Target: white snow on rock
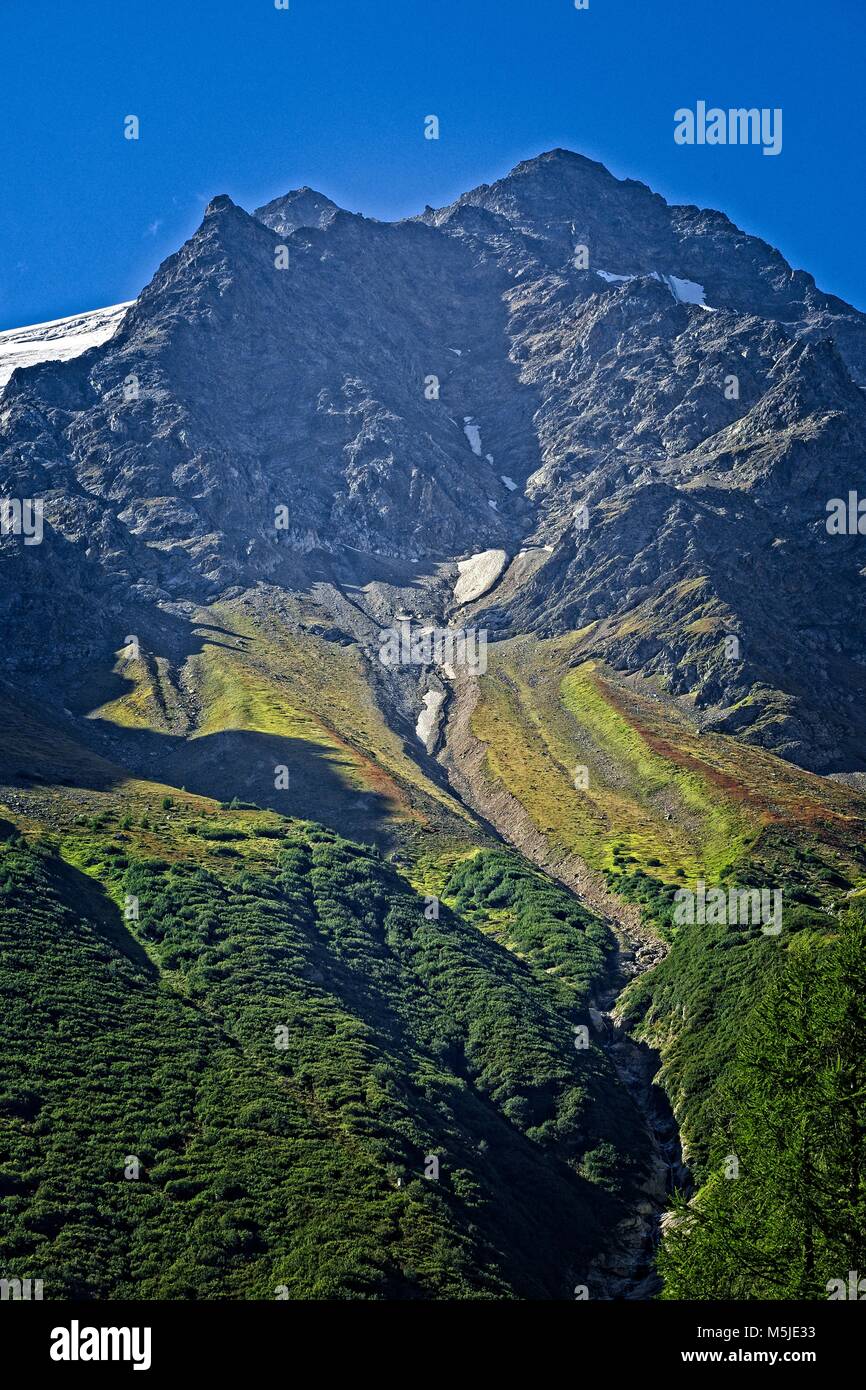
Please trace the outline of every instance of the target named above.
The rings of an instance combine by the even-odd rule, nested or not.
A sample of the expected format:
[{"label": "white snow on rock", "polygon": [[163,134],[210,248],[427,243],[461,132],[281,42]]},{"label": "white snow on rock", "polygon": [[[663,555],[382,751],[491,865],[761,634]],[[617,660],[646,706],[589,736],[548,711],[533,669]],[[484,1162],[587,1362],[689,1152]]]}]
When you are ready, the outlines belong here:
[{"label": "white snow on rock", "polygon": [[462,350],[451,348],[449,348],[449,350],[459,356],[462,356]]},{"label": "white snow on rock", "polygon": [[494,456],[489,453],[485,455],[486,459],[489,463],[493,464],[494,460]]},{"label": "white snow on rock", "polygon": [[24,367],[51,360],[69,360],[109,340],[115,333],[126,311],[133,301],[123,303],[48,322],[7,330],[0,332],[0,389],[4,388],[16,367]]},{"label": "white snow on rock", "polygon": [[506,475],[500,475],[502,483],[511,491],[517,490],[517,485],[512,478]]},{"label": "white snow on rock", "polygon": [[454,592],[454,598],[458,603],[463,604],[473,601],[487,592],[500,577],[507,562],[507,552],[500,549],[491,549],[474,555],[467,559],[458,562],[458,578]]},{"label": "white snow on rock", "polygon": [[471,422],[473,417],[464,417],[464,432],[468,440],[473,453],[480,458],[482,451],[480,430],[478,426]]},{"label": "white snow on rock", "polygon": [[[666,285],[676,302],[698,306],[712,313],[711,307],[705,303],[705,290],[703,285],[686,279],[653,271],[649,273],[652,278]],[[603,270],[595,270],[597,275],[609,283],[628,282],[639,277],[636,275],[622,275]]]},{"label": "white snow on rock", "polygon": [[420,713],[417,721],[415,731],[418,738],[426,748],[435,731],[438,715],[445,698],[442,692],[431,690],[423,695],[424,707]]},{"label": "white snow on rock", "polygon": [[705,308],[705,291],[702,284],[670,275],[663,277],[675,299],[681,303],[698,305]]}]

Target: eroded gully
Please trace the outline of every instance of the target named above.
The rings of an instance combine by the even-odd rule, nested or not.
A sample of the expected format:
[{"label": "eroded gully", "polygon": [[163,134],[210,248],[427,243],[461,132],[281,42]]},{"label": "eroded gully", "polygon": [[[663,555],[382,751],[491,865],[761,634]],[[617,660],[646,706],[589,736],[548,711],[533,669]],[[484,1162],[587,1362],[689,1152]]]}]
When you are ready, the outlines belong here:
[{"label": "eroded gully", "polygon": [[674,1190],[689,1190],[690,1178],[683,1160],[678,1126],[664,1091],[654,1081],[661,1065],[658,1052],[631,1036],[616,1009],[626,985],[664,958],[667,946],[647,929],[636,905],[624,903],[609,892],[603,878],[575,855],[557,856],[521,805],[503,786],[490,784],[484,772],[486,749],[471,732],[470,721],[479,694],[476,680],[466,677],[453,680],[444,715],[437,756],[458,796],[489,823],[501,837],[551,877],[562,883],[611,928],[618,942],[604,983],[590,1004],[597,1037],[643,1117],[646,1134],[646,1180],[632,1212],[617,1227],[587,1276],[590,1296],[611,1299],[644,1299],[654,1296],[660,1288],[654,1258],[670,1196]]}]

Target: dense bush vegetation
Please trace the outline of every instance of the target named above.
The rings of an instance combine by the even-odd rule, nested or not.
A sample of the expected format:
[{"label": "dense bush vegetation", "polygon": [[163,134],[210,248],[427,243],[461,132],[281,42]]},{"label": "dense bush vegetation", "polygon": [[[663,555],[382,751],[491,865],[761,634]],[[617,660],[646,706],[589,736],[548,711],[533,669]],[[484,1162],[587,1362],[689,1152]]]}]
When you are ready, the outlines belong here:
[{"label": "dense bush vegetation", "polygon": [[[140,815],[84,817],[61,858],[56,837],[30,841],[0,822],[0,1037],[5,1063],[0,1093],[0,1275],[44,1279],[47,1298],[273,1298],[568,1297],[615,1226],[639,1202],[645,1139],[633,1104],[596,1041],[590,1020],[614,945],[610,932],[566,891],[507,850],[482,851],[458,861],[440,888],[441,900],[419,897],[377,852],[319,827],[232,808],[143,831]],[[662,1079],[680,1118],[698,1191],[669,1226],[659,1259],[668,1298],[826,1298],[826,1283],[866,1264],[861,1064],[866,1046],[866,930],[861,912],[819,910],[789,893],[780,937],[750,927],[672,926],[672,887],[624,864],[616,883],[669,937],[668,958],[630,987],[622,1004],[629,1019],[664,1056]],[[804,856],[805,900],[833,868]],[[574,1047],[576,1026],[589,1024],[591,1047]]]},{"label": "dense bush vegetation", "polygon": [[[94,833],[87,874],[13,836],[0,846],[0,982],[5,1079],[0,1104],[0,1272],[44,1279],[47,1298],[271,1298],[283,1287],[294,1297],[564,1297],[582,1279],[605,1231],[625,1213],[638,1173],[627,1142],[638,1130],[631,1105],[597,1049],[575,1050],[572,1029],[608,944],[603,928],[573,908],[570,896],[502,861],[464,871],[459,895],[478,910],[491,895],[510,912],[529,954],[544,960],[543,923],[549,915],[563,939],[548,948],[565,962],[567,934],[574,934],[575,972],[551,990],[538,972],[442,903],[437,920],[377,854],[316,827],[300,824],[280,842],[250,839],[275,855],[271,867],[240,857],[225,862],[142,855],[132,834],[119,841]],[[128,922],[91,873],[108,883],[115,900],[137,904]],[[612,1163],[592,1165],[608,1145]]]},{"label": "dense bush vegetation", "polygon": [[828,1281],[866,1264],[866,1113],[862,1077],[866,1038],[866,915],[861,908],[832,918],[797,904],[786,912],[782,935],[769,938],[758,929],[692,925],[677,932],[667,959],[627,991],[625,1013],[665,1055],[662,1079],[675,1104],[698,1189],[692,1202],[681,1201],[662,1247],[659,1264],[668,1298],[733,1299],[826,1298]]},{"label": "dense bush vegetation", "polygon": [[866,1261],[866,1095],[863,1084],[863,1059],[866,1054],[866,913],[848,913],[831,934],[803,930],[770,965],[770,977],[760,1003],[745,1018],[734,1059],[728,1070],[701,1191],[691,1206],[682,1206],[663,1247],[660,1263],[667,1298],[826,1298],[838,1280],[847,1288],[849,1270],[862,1270]]},{"label": "dense bush vegetation", "polygon": [[509,938],[547,980],[560,986],[560,999],[568,1003],[584,1006],[604,973],[606,959],[617,943],[609,929],[579,905],[577,899],[514,855],[503,851],[488,851],[461,862],[453,873],[446,890],[458,911],[470,920],[489,921],[491,912],[500,909]]}]

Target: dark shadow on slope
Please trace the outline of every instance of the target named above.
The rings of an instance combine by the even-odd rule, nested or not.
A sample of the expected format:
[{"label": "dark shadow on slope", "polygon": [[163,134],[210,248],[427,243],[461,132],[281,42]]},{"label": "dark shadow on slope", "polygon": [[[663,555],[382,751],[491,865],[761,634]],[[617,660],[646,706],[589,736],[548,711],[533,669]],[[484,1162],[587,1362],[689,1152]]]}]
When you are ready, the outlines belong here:
[{"label": "dark shadow on slope", "polygon": [[[298,737],[233,730],[187,740],[169,740],[145,734],[143,750],[151,777],[194,793],[229,802],[235,796],[287,816],[315,820],[347,836],[379,842],[388,839],[389,799],[347,780],[352,770],[349,759],[337,751]],[[275,784],[288,780],[287,787]]]},{"label": "dark shadow on slope", "polygon": [[99,936],[112,947],[122,953],[151,979],[157,979],[160,973],[143,948],[125,925],[120,910],[96,880],[59,857],[53,857],[50,862],[50,871],[56,883],[58,896],[75,907]]},{"label": "dark shadow on slope", "polygon": [[386,795],[348,781],[354,770],[349,758],[334,749],[295,737],[234,729],[190,739],[169,736],[149,730],[121,729],[107,721],[93,720],[101,756],[88,758],[85,751],[44,724],[38,726],[38,744],[26,761],[19,752],[11,761],[0,752],[0,783],[19,788],[73,786],[105,791],[120,787],[130,775],[220,801],[247,800],[286,816],[318,821],[352,839],[389,845],[394,806]]},{"label": "dark shadow on slope", "polygon": [[[208,645],[221,645],[237,651],[254,651],[255,641],[218,623],[201,622],[154,609],[131,611],[119,639],[103,637],[95,660],[63,662],[52,674],[44,704],[31,689],[3,689],[0,710],[10,730],[0,745],[0,783],[23,788],[66,786],[107,790],[120,785],[129,774],[223,801],[238,797],[285,815],[316,820],[354,839],[390,844],[389,826],[395,807],[386,794],[357,782],[357,765],[347,751],[288,735],[236,729],[190,738],[179,674],[188,658],[203,652]],[[134,691],[135,683],[122,671],[113,670],[123,636],[135,633],[151,682],[155,718],[167,721],[164,729],[124,727],[109,720],[82,717]],[[242,647],[213,641],[217,632],[240,640]],[[169,673],[155,671],[157,657],[169,664]],[[166,694],[176,703],[173,711],[165,709]],[[64,709],[56,709],[58,687]]]}]

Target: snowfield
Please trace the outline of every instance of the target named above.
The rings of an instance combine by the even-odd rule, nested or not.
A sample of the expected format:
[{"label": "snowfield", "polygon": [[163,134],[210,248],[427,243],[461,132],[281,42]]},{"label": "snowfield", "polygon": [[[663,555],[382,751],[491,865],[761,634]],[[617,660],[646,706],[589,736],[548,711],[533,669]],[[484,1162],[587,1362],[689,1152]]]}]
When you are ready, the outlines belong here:
[{"label": "snowfield", "polygon": [[663,277],[675,298],[681,303],[698,305],[705,308],[705,291],[702,284],[670,275]]},{"label": "snowfield", "polygon": [[[651,277],[667,286],[675,300],[679,303],[693,305],[711,311],[710,307],[705,302],[705,288],[699,283],[672,275],[651,271]],[[640,277],[636,274],[618,274],[599,269],[594,272],[607,283],[629,282]]]},{"label": "snowfield", "polygon": [[464,431],[473,453],[480,458],[482,451],[480,430],[478,426],[472,422],[473,417],[464,417]]},{"label": "snowfield", "polygon": [[479,597],[489,590],[502,574],[508,559],[506,551],[498,549],[491,549],[474,555],[467,559],[458,562],[459,575],[454,592],[454,597],[458,604],[468,603]]},{"label": "snowfield", "polygon": [[126,311],[134,301],[123,303],[52,321],[6,330],[0,333],[0,391],[4,388],[15,368],[31,366],[44,361],[73,359],[88,350],[109,340],[117,330]]},{"label": "snowfield", "polygon": [[423,697],[424,707],[417,718],[415,734],[426,748],[437,727],[438,715],[445,698],[444,694],[438,691],[430,690]]}]

